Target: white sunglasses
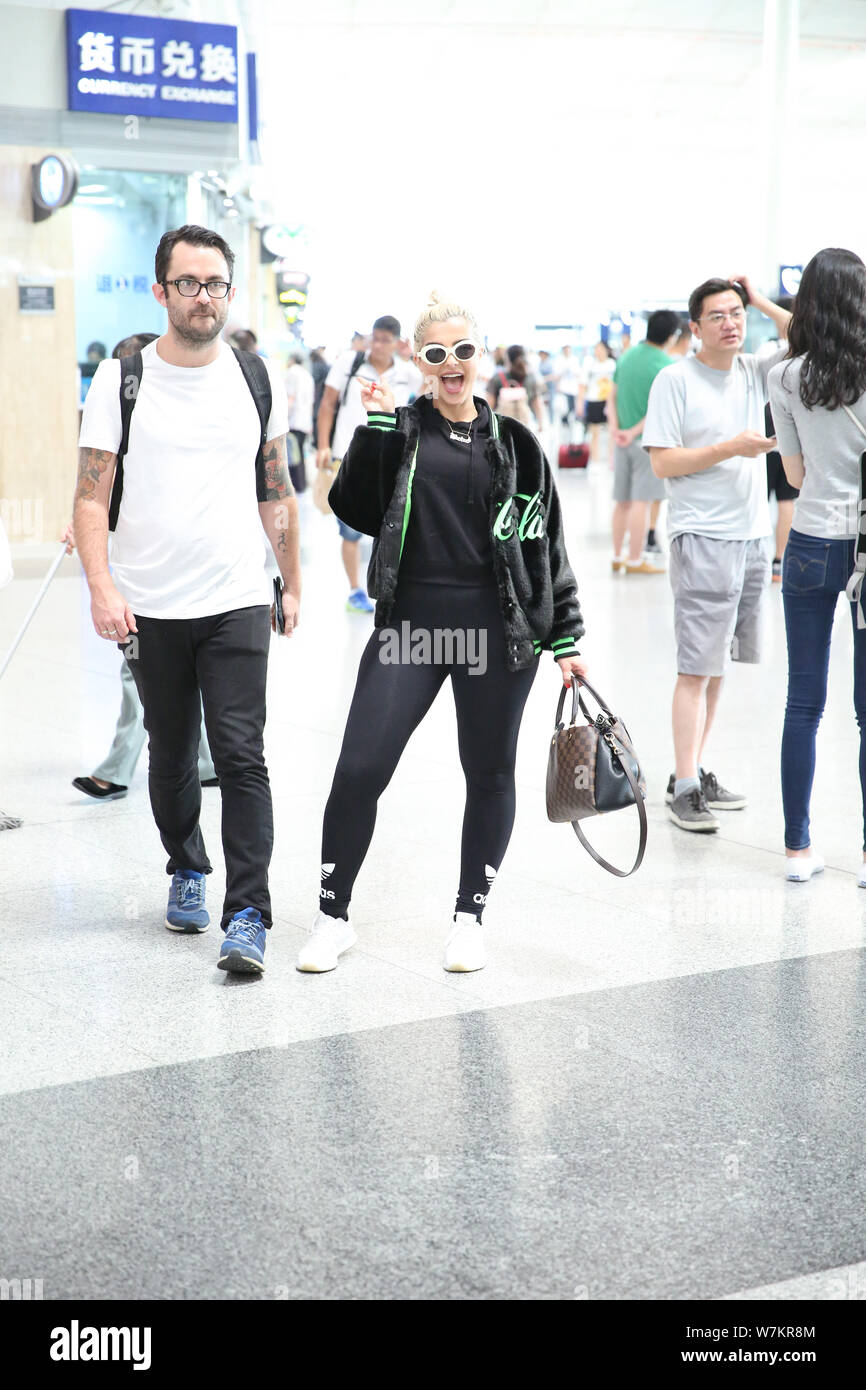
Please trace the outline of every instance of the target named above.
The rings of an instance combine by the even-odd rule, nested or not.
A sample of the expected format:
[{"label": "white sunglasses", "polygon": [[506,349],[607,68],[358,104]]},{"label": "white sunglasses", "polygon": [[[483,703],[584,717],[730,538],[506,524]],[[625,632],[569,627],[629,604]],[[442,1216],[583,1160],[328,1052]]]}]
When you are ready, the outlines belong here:
[{"label": "white sunglasses", "polygon": [[450,347],[435,343],[428,343],[420,351],[418,355],[427,365],[441,365],[445,363],[449,355],[453,355],[458,361],[463,362],[471,360],[476,354],[479,346],[471,340],[462,340]]}]

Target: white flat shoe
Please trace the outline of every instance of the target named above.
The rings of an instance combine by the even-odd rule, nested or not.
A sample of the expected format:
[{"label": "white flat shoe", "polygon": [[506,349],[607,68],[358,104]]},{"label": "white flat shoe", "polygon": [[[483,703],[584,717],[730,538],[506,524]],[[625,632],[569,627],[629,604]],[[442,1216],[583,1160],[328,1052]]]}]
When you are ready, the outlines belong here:
[{"label": "white flat shoe", "polygon": [[787,858],[786,872],[785,876],[788,881],[795,882],[805,882],[810,880],[812,876],[823,871],[825,867],[825,862],[819,854],[813,852],[808,856]]},{"label": "white flat shoe", "polygon": [[486,966],[486,954],[483,936],[483,928],[472,913],[456,913],[454,924],[445,944],[444,970],[455,973],[478,971]]},{"label": "white flat shoe", "polygon": [[341,918],[333,918],[319,911],[316,915],[306,943],[302,947],[297,958],[296,970],[307,973],[323,973],[334,970],[338,964],[339,956],[356,944],[357,934],[348,922]]}]

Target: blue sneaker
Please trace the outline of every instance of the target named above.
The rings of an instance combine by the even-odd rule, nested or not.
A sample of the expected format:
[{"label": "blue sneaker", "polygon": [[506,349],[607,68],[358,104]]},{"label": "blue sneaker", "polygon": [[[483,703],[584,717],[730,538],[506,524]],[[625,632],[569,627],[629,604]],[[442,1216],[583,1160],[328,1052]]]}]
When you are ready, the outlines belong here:
[{"label": "blue sneaker", "polygon": [[369,613],[374,611],[375,605],[363,589],[356,589],[351,592],[347,601],[346,606],[347,610],[356,612]]},{"label": "blue sneaker", "polygon": [[165,921],[165,925],[170,930],[187,933],[201,933],[208,929],[210,918],[205,906],[205,875],[196,871],[184,869],[174,873],[171,884]]},{"label": "blue sneaker", "polygon": [[260,913],[255,908],[246,908],[234,915],[226,928],[224,941],[221,947],[218,962],[218,968],[234,973],[263,973],[265,969],[263,961],[267,935],[267,930],[262,923]]}]

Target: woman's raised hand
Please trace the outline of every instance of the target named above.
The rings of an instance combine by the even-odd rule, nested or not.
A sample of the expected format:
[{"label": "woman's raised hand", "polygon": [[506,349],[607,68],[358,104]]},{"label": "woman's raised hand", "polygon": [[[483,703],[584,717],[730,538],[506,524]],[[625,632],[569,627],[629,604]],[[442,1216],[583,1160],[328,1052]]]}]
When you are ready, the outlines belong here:
[{"label": "woman's raised hand", "polygon": [[386,384],[379,382],[371,382],[358,377],[362,403],[367,413],[378,413],[393,414],[396,409],[392,392]]}]

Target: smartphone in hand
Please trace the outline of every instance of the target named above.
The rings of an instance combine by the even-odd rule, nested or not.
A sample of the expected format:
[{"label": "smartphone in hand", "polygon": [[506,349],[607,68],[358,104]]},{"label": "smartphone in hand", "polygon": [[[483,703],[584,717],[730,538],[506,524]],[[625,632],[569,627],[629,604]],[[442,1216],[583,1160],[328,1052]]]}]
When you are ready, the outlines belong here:
[{"label": "smartphone in hand", "polygon": [[285,634],[285,619],[282,600],[282,582],[280,578],[273,579],[274,593],[274,598],[275,620],[276,631],[281,635]]}]

